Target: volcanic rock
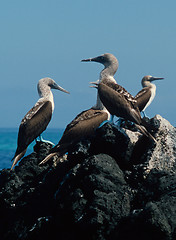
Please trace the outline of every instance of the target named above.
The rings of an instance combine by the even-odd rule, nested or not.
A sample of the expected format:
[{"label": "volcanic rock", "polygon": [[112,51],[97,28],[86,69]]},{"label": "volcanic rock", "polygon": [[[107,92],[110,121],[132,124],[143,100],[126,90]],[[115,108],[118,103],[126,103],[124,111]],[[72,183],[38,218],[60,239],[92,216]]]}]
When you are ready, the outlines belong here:
[{"label": "volcanic rock", "polygon": [[0,173],[0,240],[42,240],[49,239],[72,240],[81,238],[87,240],[123,240],[134,239],[139,240],[144,239],[176,240],[176,129],[166,120],[157,114],[153,119],[144,118],[145,125],[149,132],[155,137],[157,144],[143,135],[131,124],[124,122],[121,127],[108,123],[97,129],[94,135],[77,143],[69,150],[67,158],[56,164],[51,161],[45,165],[39,166],[39,162],[48,154],[52,146],[46,143],[39,142],[35,145],[33,153],[23,158],[13,170],[3,169]]}]

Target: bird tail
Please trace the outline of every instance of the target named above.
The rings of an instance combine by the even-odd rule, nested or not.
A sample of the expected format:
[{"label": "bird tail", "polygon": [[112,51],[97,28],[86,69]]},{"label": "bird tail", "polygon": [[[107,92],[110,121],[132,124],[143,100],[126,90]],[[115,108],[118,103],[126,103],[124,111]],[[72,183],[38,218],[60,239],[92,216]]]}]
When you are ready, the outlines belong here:
[{"label": "bird tail", "polygon": [[15,153],[15,155],[12,160],[14,160],[12,166],[11,167],[11,171],[13,168],[17,163],[24,155],[26,153],[27,147],[26,149],[21,152],[21,153],[17,155]]},{"label": "bird tail", "polygon": [[135,124],[136,126],[143,134],[151,139],[153,140],[151,141],[155,141],[153,142],[157,143],[156,139],[147,131],[145,127],[137,124]]},{"label": "bird tail", "polygon": [[58,157],[62,157],[68,150],[68,145],[70,144],[65,144],[59,145],[59,144],[57,145],[53,148],[50,150],[50,154],[45,157],[39,164],[40,165],[42,165],[49,161],[52,157],[56,156]]},{"label": "bird tail", "polygon": [[44,158],[39,164],[40,165],[42,165],[49,161],[51,158],[59,154],[56,152],[52,153],[51,153]]}]

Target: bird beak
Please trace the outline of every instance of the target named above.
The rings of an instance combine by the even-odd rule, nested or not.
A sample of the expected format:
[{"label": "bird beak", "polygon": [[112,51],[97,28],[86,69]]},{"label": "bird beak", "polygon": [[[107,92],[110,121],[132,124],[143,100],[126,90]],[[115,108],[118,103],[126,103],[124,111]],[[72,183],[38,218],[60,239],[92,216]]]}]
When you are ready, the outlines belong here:
[{"label": "bird beak", "polygon": [[102,57],[100,56],[97,57],[86,59],[81,60],[81,62],[90,62],[88,61],[101,62],[102,61]]},{"label": "bird beak", "polygon": [[91,82],[89,83],[94,85],[90,86],[90,87],[94,88],[98,88],[98,83],[99,85],[98,81],[100,80],[95,81],[97,82]]},{"label": "bird beak", "polygon": [[100,82],[99,78],[98,80],[94,82],[90,82],[90,84],[98,85]]},{"label": "bird beak", "polygon": [[71,93],[69,92],[63,88],[58,85],[59,84],[54,84],[52,87],[55,89],[62,91],[69,94]]},{"label": "bird beak", "polygon": [[84,59],[80,61],[82,62],[87,62],[92,61],[90,57],[89,59]]},{"label": "bird beak", "polygon": [[164,78],[156,77],[152,77],[150,81],[161,80],[165,79]]}]

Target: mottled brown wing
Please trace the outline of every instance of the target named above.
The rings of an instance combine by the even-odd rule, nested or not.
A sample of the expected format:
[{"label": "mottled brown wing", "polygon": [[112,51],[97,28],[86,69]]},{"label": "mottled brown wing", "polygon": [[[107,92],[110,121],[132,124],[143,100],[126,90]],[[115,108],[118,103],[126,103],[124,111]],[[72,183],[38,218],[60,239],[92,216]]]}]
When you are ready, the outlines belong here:
[{"label": "mottled brown wing", "polygon": [[86,118],[90,118],[93,116],[89,115],[88,116],[88,112],[92,109],[88,109],[88,110],[83,111],[79,114],[67,125],[65,130],[64,133],[68,131],[77,124],[81,121],[82,121]]},{"label": "mottled brown wing", "polygon": [[140,91],[139,91],[135,97],[136,102],[137,100],[137,105],[140,111],[141,112],[145,107],[149,100],[151,96],[150,89],[149,87],[146,87],[144,88]]},{"label": "mottled brown wing", "polygon": [[109,81],[107,80],[103,80],[102,83],[103,83],[111,88],[119,94],[124,96],[124,97],[129,103],[130,104],[134,107],[136,106],[136,102],[137,102],[135,99],[126,89],[114,82]]},{"label": "mottled brown wing", "polygon": [[104,105],[107,109],[112,115],[116,115],[117,117],[121,117],[127,120],[129,120],[136,123],[141,123],[141,116],[138,108],[136,105],[136,100],[134,100],[134,97],[130,94],[123,88],[117,84],[113,83],[109,84],[105,84],[101,82],[98,86],[98,92],[101,100]]},{"label": "mottled brown wing", "polygon": [[21,122],[19,129],[18,136],[18,145],[15,156],[16,155],[23,151],[28,145],[42,133],[46,128],[51,119],[52,115],[52,106],[50,101],[47,101],[43,102],[37,102],[35,106],[27,113]]},{"label": "mottled brown wing", "polygon": [[82,138],[93,134],[95,130],[96,129],[97,129],[102,122],[108,119],[108,114],[105,112],[100,110],[90,109],[82,112],[78,115],[76,117],[70,124],[68,124],[65,130],[61,139],[58,144],[59,145],[67,143],[70,143],[78,141]]}]

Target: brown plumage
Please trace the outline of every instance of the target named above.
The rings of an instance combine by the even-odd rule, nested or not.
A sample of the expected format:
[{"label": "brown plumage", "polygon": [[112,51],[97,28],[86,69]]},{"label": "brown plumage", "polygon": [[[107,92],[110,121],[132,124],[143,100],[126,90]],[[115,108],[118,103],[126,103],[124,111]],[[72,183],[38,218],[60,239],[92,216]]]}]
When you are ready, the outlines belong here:
[{"label": "brown plumage", "polygon": [[[38,103],[25,115],[25,116],[21,122],[19,129],[18,136],[17,150],[13,159],[16,158],[11,168],[12,169],[15,164],[23,157],[30,143],[32,143],[34,139],[35,139],[45,130],[51,119],[52,113],[52,109],[51,102],[47,101],[44,102]],[[19,154],[21,155],[17,158],[15,157],[19,155]]]},{"label": "brown plumage", "polygon": [[144,110],[151,97],[151,94],[150,87],[146,87],[144,88],[140,91],[139,91],[135,97],[135,99],[137,102],[138,107],[140,111],[140,112]]},{"label": "brown plumage", "polygon": [[136,105],[136,101],[133,96],[129,93],[122,87],[116,83],[115,82],[111,82],[106,79],[103,79],[98,85],[98,93],[101,100],[111,114],[119,117],[126,118],[126,119],[136,123],[140,123],[140,113],[138,108]]},{"label": "brown plumage", "polygon": [[99,84],[95,83],[96,87],[98,88],[98,92],[100,99],[104,105],[110,113],[110,114],[115,115],[118,117],[120,117],[135,123],[136,125],[143,134],[155,141],[156,141],[152,135],[146,130],[144,126],[142,126],[142,120],[139,109],[138,110],[137,102],[132,95],[128,92],[122,87],[113,81],[111,81],[107,78],[103,78]]},{"label": "brown plumage", "polygon": [[80,138],[88,136],[93,134],[95,130],[96,129],[97,129],[102,122],[108,119],[108,115],[106,111],[94,109],[92,107],[91,109],[83,111],[69,124],[68,124],[60,141],[59,142],[60,146],[62,144],[69,143],[71,138],[71,141],[74,141],[72,142],[79,140]]},{"label": "brown plumage", "polygon": [[67,126],[64,132],[62,137],[59,142],[51,151],[51,153],[39,164],[44,164],[54,156],[56,155],[59,157],[68,152],[69,148],[71,147],[83,138],[93,135],[95,131],[100,125],[102,123],[110,118],[110,116],[107,110],[105,109],[97,109],[93,107],[89,109],[82,112],[73,119]]},{"label": "brown plumage", "polygon": [[149,75],[145,76],[144,76],[141,82],[143,88],[137,93],[135,97],[134,97],[137,102],[137,105],[141,113],[142,110],[144,112],[146,108],[150,105],[154,98],[156,94],[156,86],[152,83],[150,83],[157,80],[161,80],[165,78],[163,78],[153,77]]},{"label": "brown plumage", "polygon": [[138,128],[144,134],[149,137],[154,141],[156,141],[153,137],[142,125],[142,121],[141,117],[140,112],[137,106],[137,102],[131,94],[127,92],[124,88],[117,84],[114,78],[114,74],[115,74],[118,68],[119,64],[117,58],[113,55],[109,53],[106,53],[102,55],[94,58],[85,59],[81,61],[86,62],[96,62],[100,63],[104,65],[104,69],[101,71],[100,76],[98,83],[96,82],[95,84],[98,89],[98,94],[100,98],[100,99],[104,105],[110,113],[110,114],[115,115],[118,117],[124,118],[125,120],[129,120],[135,123]]},{"label": "brown plumage", "polygon": [[66,90],[57,85],[53,79],[48,78],[44,78],[39,81],[38,86],[38,92],[41,98],[40,98],[31,110],[29,110],[22,120],[19,128],[17,144],[17,148],[14,156],[12,160],[14,160],[11,169],[15,166],[18,161],[23,157],[30,143],[32,143],[47,127],[51,119],[53,110],[54,110],[54,105],[53,96],[51,91],[51,87],[53,89],[57,89],[65,92],[68,93]]}]

